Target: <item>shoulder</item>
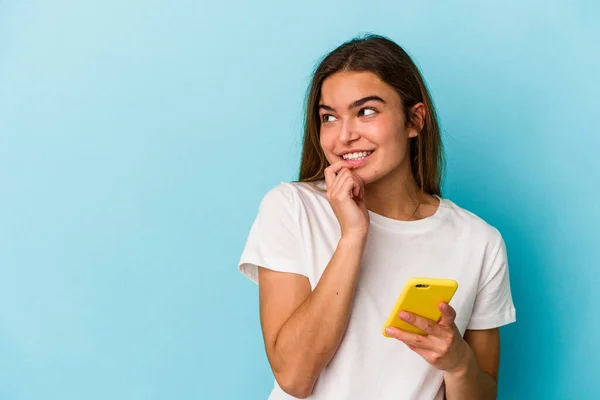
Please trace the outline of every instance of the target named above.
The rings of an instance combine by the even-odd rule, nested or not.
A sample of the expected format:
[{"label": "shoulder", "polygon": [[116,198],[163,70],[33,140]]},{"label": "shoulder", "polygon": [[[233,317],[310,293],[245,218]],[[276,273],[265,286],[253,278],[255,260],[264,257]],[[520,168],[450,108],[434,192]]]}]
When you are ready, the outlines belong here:
[{"label": "shoulder", "polygon": [[300,204],[310,205],[306,203],[311,203],[325,198],[325,190],[324,181],[308,182],[284,181],[269,189],[265,195],[263,201],[293,204],[302,205]]},{"label": "shoulder", "polygon": [[447,209],[450,219],[454,223],[461,233],[472,240],[489,244],[493,247],[497,248],[503,240],[501,233],[496,227],[475,213],[460,206],[451,200],[447,199],[443,199],[443,204]]},{"label": "shoulder", "polygon": [[311,182],[283,181],[269,189],[264,196],[261,203],[261,208],[285,208],[289,210],[311,209],[317,203],[323,199],[326,199],[325,192],[320,190],[325,188],[323,181]]},{"label": "shoulder", "polygon": [[280,182],[280,183],[270,188],[265,194],[263,198],[262,202],[271,204],[274,203],[286,203],[290,204],[297,201],[297,190],[288,182]]}]

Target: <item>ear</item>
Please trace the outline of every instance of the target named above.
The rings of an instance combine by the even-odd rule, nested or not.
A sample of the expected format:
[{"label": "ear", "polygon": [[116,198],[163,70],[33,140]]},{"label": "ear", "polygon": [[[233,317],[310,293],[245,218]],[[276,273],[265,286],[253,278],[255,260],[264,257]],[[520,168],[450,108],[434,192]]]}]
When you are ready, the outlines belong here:
[{"label": "ear", "polygon": [[409,113],[408,128],[409,132],[408,138],[419,136],[418,135],[422,130],[424,126],[426,114],[426,111],[424,103],[420,102],[410,108]]}]

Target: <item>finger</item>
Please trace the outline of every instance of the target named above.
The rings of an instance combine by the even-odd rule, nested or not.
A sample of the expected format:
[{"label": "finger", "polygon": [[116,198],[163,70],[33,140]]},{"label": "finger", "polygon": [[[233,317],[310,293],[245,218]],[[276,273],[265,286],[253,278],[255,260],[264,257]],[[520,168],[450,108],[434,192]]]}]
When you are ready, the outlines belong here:
[{"label": "finger", "polygon": [[352,193],[352,197],[356,199],[362,199],[364,192],[363,182],[361,178],[354,172],[350,170],[349,172],[352,180],[352,186],[350,189]]},{"label": "finger", "polygon": [[353,168],[353,165],[346,161],[342,160],[330,165],[330,166],[325,169],[324,174],[325,174],[326,188],[329,189],[333,185],[335,178],[342,168],[349,168],[347,169]]},{"label": "finger", "polygon": [[327,167],[324,171],[326,187],[326,189],[328,192],[331,188],[334,182],[336,174],[335,174],[331,168],[332,167]]},{"label": "finger", "polygon": [[358,174],[354,173],[360,186],[360,198],[363,199],[365,194],[365,185],[364,181]]},{"label": "finger", "polygon": [[436,336],[440,331],[439,327],[435,321],[428,319],[406,311],[402,311],[399,313],[399,317],[406,322],[420,329],[426,333],[432,335]]},{"label": "finger", "polygon": [[326,190],[330,190],[328,189],[330,188],[334,178],[335,177],[332,171],[331,171],[328,166],[324,171],[325,181],[326,186]]},{"label": "finger", "polygon": [[364,184],[362,178],[352,170],[350,168],[350,172],[352,176],[355,183],[355,185],[353,185],[352,192],[354,198],[359,198],[357,199],[363,198],[364,194]]},{"label": "finger", "polygon": [[386,332],[389,336],[403,342],[408,345],[422,349],[433,350],[433,345],[430,339],[426,336],[421,335],[404,331],[400,329],[393,327],[387,327]]},{"label": "finger", "polygon": [[[331,195],[335,197],[340,195],[340,191],[343,191],[343,184],[346,180],[346,179],[350,178],[351,174],[350,170],[346,168],[342,168],[335,177],[333,182],[331,186]],[[347,195],[347,192],[342,194]]]},{"label": "finger", "polygon": [[356,197],[362,199],[364,198],[364,182],[362,178],[356,173],[352,171],[351,171],[355,179],[357,184],[356,191]]},{"label": "finger", "polygon": [[438,307],[442,314],[441,319],[440,317],[439,325],[446,326],[452,326],[454,323],[456,316],[456,312],[448,303],[444,302],[441,302]]},{"label": "finger", "polygon": [[358,185],[352,173],[348,170],[344,170],[339,176],[339,182],[337,188],[338,194],[342,193],[344,198],[350,197],[351,198],[357,197],[356,196],[354,191]]},{"label": "finger", "polygon": [[419,355],[427,361],[435,358],[435,352],[422,348],[421,348],[407,344],[406,345],[407,347]]},{"label": "finger", "polygon": [[356,198],[361,198],[362,189],[360,181],[357,179],[359,179],[355,173],[352,173],[352,180],[353,184],[352,185],[352,189],[353,197]]}]

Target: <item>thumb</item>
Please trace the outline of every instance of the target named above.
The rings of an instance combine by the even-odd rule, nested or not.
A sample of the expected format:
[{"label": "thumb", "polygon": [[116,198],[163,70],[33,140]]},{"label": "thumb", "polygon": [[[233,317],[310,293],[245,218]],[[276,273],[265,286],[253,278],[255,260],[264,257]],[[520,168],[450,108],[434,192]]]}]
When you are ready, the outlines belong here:
[{"label": "thumb", "polygon": [[447,303],[445,302],[441,302],[438,307],[439,309],[442,313],[440,320],[438,323],[439,325],[448,326],[452,326],[454,323],[456,317],[456,313],[454,309]]}]

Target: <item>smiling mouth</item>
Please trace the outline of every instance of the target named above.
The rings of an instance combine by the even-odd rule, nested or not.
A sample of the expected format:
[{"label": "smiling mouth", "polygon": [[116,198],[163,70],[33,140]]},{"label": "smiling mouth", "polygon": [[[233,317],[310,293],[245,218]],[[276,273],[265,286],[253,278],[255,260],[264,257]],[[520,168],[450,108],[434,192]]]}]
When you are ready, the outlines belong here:
[{"label": "smiling mouth", "polygon": [[363,151],[365,152],[360,152],[344,154],[342,158],[347,161],[358,161],[362,160],[366,158],[374,152],[372,151]]}]

